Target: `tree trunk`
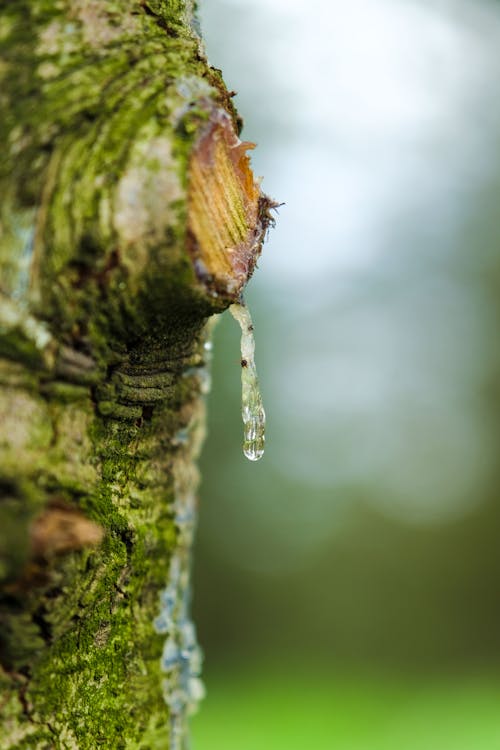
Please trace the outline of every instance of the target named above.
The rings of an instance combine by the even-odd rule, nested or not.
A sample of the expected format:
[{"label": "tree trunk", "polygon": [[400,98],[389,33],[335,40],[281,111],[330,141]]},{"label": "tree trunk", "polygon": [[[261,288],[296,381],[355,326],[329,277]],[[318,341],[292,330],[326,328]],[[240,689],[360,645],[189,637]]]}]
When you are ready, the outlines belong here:
[{"label": "tree trunk", "polygon": [[200,659],[188,613],[189,553],[195,518],[196,460],[203,434],[208,318],[236,300],[254,268],[269,218],[270,201],[262,195],[250,171],[246,148],[238,139],[238,119],[218,71],[209,68],[194,24],[191,0],[6,0],[0,3],[0,129],[2,152],[0,167],[0,584],[0,747],[7,748],[171,748],[186,746],[186,717],[201,696]]}]

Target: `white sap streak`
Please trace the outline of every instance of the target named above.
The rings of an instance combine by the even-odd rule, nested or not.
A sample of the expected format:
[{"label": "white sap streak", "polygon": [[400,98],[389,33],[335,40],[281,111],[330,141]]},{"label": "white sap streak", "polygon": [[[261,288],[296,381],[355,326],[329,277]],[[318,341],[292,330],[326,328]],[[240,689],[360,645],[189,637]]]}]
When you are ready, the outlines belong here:
[{"label": "white sap streak", "polygon": [[265,439],[265,414],[262,402],[254,357],[255,345],[252,320],[248,309],[243,302],[231,305],[229,309],[232,315],[239,324],[241,329],[241,367],[242,389],[242,416],[244,427],[243,453],[250,461],[257,461],[263,456]]}]

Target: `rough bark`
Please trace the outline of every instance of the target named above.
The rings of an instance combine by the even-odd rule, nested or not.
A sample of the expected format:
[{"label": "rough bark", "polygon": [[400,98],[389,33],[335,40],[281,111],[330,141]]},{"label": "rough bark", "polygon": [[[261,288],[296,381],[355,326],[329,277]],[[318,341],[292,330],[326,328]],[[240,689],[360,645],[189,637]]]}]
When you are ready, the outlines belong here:
[{"label": "rough bark", "polygon": [[[194,463],[203,433],[204,343],[208,335],[207,319],[238,297],[254,266],[266,227],[270,202],[261,195],[237,135],[239,122],[218,71],[207,66],[188,0],[14,0],[0,3],[0,146],[0,583],[0,747],[5,748],[172,748],[184,745],[185,715],[197,696],[189,695],[192,664],[171,647],[192,649],[186,605],[189,546],[192,534],[197,473]],[[171,648],[159,663],[166,636]]]}]

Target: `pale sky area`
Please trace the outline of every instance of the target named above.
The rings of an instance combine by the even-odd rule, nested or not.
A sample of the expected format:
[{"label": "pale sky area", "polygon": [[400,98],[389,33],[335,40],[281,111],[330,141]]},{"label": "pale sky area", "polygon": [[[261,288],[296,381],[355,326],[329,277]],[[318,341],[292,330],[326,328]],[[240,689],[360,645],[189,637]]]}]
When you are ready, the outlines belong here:
[{"label": "pale sky area", "polygon": [[[325,1],[245,0],[210,1],[202,5],[202,22],[208,41],[209,58],[222,67],[228,84],[238,91],[237,103],[247,123],[245,137],[260,141],[253,159],[257,173],[265,173],[264,189],[286,202],[287,208],[281,211],[280,226],[266,261],[266,275],[315,274],[374,262],[377,251],[376,233],[395,212],[395,202],[405,199],[408,186],[427,191],[427,199],[458,189],[457,181],[488,169],[490,145],[500,118],[497,89],[500,72],[500,16],[496,3],[465,0],[434,1],[376,0]],[[300,237],[310,247],[306,265]],[[453,211],[453,194],[444,209]],[[281,252],[285,245],[287,262],[283,264]],[[211,46],[212,33],[218,41]]]}]

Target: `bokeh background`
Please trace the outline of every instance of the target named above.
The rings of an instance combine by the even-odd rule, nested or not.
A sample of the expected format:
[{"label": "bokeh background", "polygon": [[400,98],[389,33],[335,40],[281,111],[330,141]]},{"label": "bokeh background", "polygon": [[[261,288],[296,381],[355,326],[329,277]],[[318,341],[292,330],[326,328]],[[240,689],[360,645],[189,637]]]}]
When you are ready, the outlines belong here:
[{"label": "bokeh background", "polygon": [[500,93],[500,1],[490,0],[204,0],[199,10],[209,58],[238,93],[236,103],[245,120],[244,138],[259,143],[251,161],[268,195],[285,202],[246,296],[256,327],[257,361],[268,419],[266,455],[257,465],[246,461],[241,452],[239,332],[230,315],[224,315],[215,333],[212,394],[209,399],[209,436],[202,459],[201,516],[195,555],[193,608],[206,658],[207,698],[193,724],[194,750],[496,750],[500,748],[500,524],[498,439],[500,431]]}]

